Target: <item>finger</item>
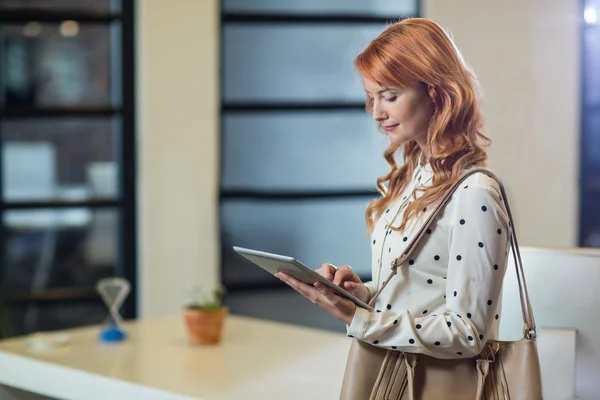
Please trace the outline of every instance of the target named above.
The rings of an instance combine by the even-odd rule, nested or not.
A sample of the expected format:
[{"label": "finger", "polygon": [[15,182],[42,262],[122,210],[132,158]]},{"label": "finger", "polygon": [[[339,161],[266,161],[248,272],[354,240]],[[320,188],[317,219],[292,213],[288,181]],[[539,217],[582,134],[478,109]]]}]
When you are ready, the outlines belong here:
[{"label": "finger", "polygon": [[283,281],[295,290],[304,296],[312,300],[315,296],[317,290],[311,285],[309,285],[299,280],[298,280],[291,276],[284,273],[278,273],[282,281]]},{"label": "finger", "polygon": [[319,293],[321,295],[330,301],[335,301],[340,296],[338,296],[329,288],[322,284],[318,282],[316,282],[314,286]]},{"label": "finger", "polygon": [[359,288],[361,284],[353,282],[347,281],[343,283],[343,288],[353,294],[356,294],[356,292]]},{"label": "finger", "polygon": [[338,285],[340,286],[346,281],[351,281],[355,282],[360,281],[360,280],[356,274],[351,268],[351,267],[346,265],[338,269],[335,274],[333,282]]},{"label": "finger", "polygon": [[322,276],[331,281],[333,280],[337,269],[335,266],[329,263],[326,263],[322,264],[321,268],[317,269],[315,272],[319,273]]}]

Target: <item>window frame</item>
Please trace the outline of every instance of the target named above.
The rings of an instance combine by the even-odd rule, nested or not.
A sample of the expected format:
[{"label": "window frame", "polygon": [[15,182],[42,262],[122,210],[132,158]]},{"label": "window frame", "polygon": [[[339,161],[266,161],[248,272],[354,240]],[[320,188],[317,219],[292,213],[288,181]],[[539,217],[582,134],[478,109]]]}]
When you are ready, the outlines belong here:
[{"label": "window frame", "polygon": [[[115,161],[119,166],[118,188],[119,193],[116,199],[91,199],[84,201],[5,201],[3,194],[2,152],[0,152],[0,216],[10,210],[86,207],[93,210],[110,208],[118,212],[120,218],[117,229],[118,237],[116,275],[127,279],[131,285],[131,291],[122,309],[123,318],[129,319],[137,317],[137,253],[136,206],[136,159],[135,138],[136,134],[135,73],[135,0],[122,0],[119,12],[98,12],[48,9],[44,10],[3,10],[0,14],[0,33],[4,25],[25,23],[31,21],[43,23],[53,23],[69,20],[87,24],[97,24],[110,26],[117,21],[121,26],[117,49],[110,50],[118,56],[119,65],[111,67],[111,71],[119,74],[118,79],[120,93],[119,106],[78,106],[42,107],[34,106],[28,107],[0,104],[0,145],[3,144],[2,121],[17,118],[62,118],[75,117],[82,118],[117,117],[118,131],[120,135]],[[49,303],[102,302],[94,287],[65,287],[46,289],[36,292],[16,292],[2,291],[5,272],[5,243],[6,233],[3,223],[0,228],[0,307],[14,303],[42,304]],[[0,68],[4,59],[2,46],[0,43]],[[5,87],[0,75],[0,90]],[[114,99],[112,93],[109,98]]]},{"label": "window frame", "polygon": [[[354,197],[361,198],[371,198],[378,193],[374,181],[372,187],[367,187],[363,189],[339,190],[332,191],[320,190],[283,191],[279,190],[224,190],[221,185],[222,181],[225,156],[223,142],[223,129],[225,116],[240,113],[262,114],[284,112],[317,112],[366,110],[364,102],[330,101],[221,101],[220,114],[221,119],[219,140],[221,165],[219,171],[219,234],[221,243],[227,243],[226,234],[223,230],[222,202],[250,199],[263,202],[298,200],[307,201],[322,199],[330,199]],[[407,18],[421,15],[421,1],[417,0],[415,14],[390,17],[375,15],[351,15],[338,12],[324,14],[310,13],[312,14],[257,12],[239,12],[225,11],[221,0],[220,8],[221,12],[220,39],[221,46],[220,57],[221,70],[225,62],[223,49],[224,31],[226,27],[235,24],[240,24],[261,26],[278,24],[287,26],[310,25],[353,25],[378,24],[383,26],[388,23]],[[228,292],[257,291],[264,289],[279,289],[287,286],[275,280],[269,282],[245,284],[222,282]],[[225,251],[230,251],[221,245],[221,260],[225,260]],[[221,263],[220,275],[225,276],[226,265]],[[221,75],[220,88],[222,94],[224,89],[224,81]],[[364,276],[362,280],[370,280],[370,277]]]},{"label": "window frame", "polygon": [[587,38],[594,30],[597,36],[600,32],[600,22],[587,23],[584,18],[584,11],[587,6],[594,6],[594,1],[581,0],[580,19],[580,83],[580,96],[581,106],[580,110],[579,173],[579,215],[578,246],[589,247],[588,240],[589,235],[596,230],[600,233],[600,214],[597,210],[600,203],[600,159],[591,160],[590,150],[594,143],[600,143],[600,130],[594,131],[589,122],[591,116],[595,114],[600,117],[600,102],[593,104],[588,95],[590,90],[594,90],[588,80],[589,74],[595,72],[590,69],[595,62],[590,58],[594,55],[588,51]]}]

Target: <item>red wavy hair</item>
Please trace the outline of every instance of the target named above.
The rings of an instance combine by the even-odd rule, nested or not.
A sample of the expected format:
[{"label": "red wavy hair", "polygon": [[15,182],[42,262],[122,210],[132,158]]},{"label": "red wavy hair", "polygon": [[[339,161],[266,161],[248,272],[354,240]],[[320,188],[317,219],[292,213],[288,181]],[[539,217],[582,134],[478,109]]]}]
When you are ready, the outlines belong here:
[{"label": "red wavy hair", "polygon": [[[417,189],[424,193],[407,207],[401,225],[393,230],[403,231],[411,220],[421,214],[423,209],[439,200],[467,167],[475,165],[486,166],[487,155],[482,146],[492,143],[481,131],[483,125],[477,90],[478,86],[475,75],[466,64],[449,35],[435,22],[422,18],[410,18],[390,25],[355,58],[355,65],[362,76],[382,86],[414,87],[421,84],[426,86],[434,107],[434,112],[429,124],[427,136],[428,161],[433,171],[433,182],[429,187]],[[377,186],[384,196],[369,203],[366,213],[367,229],[371,233],[375,223],[389,205],[396,200],[408,184],[421,156],[421,147],[413,140],[401,145],[391,144],[382,154],[392,170],[377,179]],[[403,153],[404,163],[399,167],[394,156],[400,149]],[[366,111],[372,112],[367,98]]]}]

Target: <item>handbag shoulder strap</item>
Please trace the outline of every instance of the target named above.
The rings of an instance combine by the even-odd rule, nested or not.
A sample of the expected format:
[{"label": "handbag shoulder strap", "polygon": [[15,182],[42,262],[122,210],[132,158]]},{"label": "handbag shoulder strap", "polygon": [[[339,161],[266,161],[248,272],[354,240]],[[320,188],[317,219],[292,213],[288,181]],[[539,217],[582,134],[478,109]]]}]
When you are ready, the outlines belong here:
[{"label": "handbag shoulder strap", "polygon": [[385,287],[391,279],[397,272],[397,268],[404,263],[411,256],[420,240],[424,237],[426,231],[442,209],[446,206],[454,192],[467,178],[476,173],[484,173],[497,182],[500,188],[503,202],[506,208],[512,233],[510,236],[510,241],[515,265],[518,284],[522,315],[524,324],[524,336],[528,338],[535,338],[536,334],[536,328],[535,321],[527,287],[513,219],[504,186],[499,178],[487,168],[478,167],[471,169],[466,172],[451,186],[417,233],[400,256],[392,261],[392,270],[390,274],[379,289],[371,299],[369,305],[374,306],[375,301]]}]

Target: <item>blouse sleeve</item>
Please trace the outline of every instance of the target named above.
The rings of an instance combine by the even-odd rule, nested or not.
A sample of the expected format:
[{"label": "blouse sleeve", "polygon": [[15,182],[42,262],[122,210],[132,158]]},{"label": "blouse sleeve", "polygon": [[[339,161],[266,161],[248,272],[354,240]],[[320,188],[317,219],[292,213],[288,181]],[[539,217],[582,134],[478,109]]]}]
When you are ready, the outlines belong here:
[{"label": "blouse sleeve", "polygon": [[347,335],[383,347],[408,352],[425,354],[438,358],[472,357],[480,353],[497,317],[496,310],[501,297],[502,283],[506,268],[510,229],[507,215],[497,188],[469,184],[466,188],[462,187],[454,194],[452,202],[456,201],[448,233],[449,255],[446,289],[446,301],[444,310],[428,315],[412,315],[407,310],[398,312],[377,310],[371,311],[358,307],[351,323],[347,328]]},{"label": "blouse sleeve", "polygon": [[365,288],[366,286],[370,293],[369,301],[367,301],[367,304],[376,292],[375,283],[373,282],[374,281],[364,282]]}]

